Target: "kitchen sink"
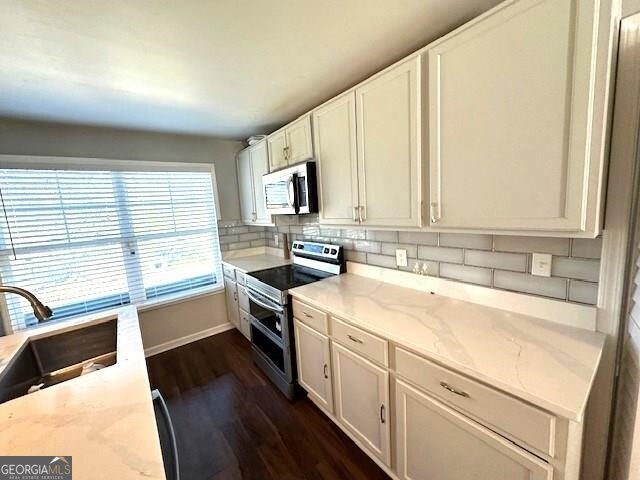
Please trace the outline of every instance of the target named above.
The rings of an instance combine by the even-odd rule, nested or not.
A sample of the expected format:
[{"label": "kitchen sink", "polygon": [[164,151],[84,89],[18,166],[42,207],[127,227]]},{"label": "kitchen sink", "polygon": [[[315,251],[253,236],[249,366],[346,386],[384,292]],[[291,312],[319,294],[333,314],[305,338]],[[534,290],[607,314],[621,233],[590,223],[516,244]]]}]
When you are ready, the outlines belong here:
[{"label": "kitchen sink", "polygon": [[8,401],[39,390],[110,366],[116,363],[117,338],[117,319],[28,341],[27,343],[0,375],[0,403]]}]

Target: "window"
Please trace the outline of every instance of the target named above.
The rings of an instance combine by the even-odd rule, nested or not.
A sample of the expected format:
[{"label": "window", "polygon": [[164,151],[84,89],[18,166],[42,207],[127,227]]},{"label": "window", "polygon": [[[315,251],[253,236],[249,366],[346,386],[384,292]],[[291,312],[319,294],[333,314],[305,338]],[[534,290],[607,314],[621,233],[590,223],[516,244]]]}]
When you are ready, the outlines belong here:
[{"label": "window", "polygon": [[[54,310],[54,319],[59,319],[209,287],[221,283],[220,258],[211,171],[97,171],[0,168],[0,191],[4,208],[0,231],[0,274],[2,283],[26,288]],[[19,330],[37,323],[29,304],[18,295],[6,295],[12,330]]]}]

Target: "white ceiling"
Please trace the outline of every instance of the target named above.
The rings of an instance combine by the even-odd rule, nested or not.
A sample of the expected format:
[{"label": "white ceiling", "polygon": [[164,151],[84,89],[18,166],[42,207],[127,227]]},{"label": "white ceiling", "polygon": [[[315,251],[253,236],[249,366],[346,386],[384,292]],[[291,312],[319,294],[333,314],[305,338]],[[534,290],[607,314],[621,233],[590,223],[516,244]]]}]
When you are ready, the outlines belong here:
[{"label": "white ceiling", "polygon": [[27,118],[74,123],[213,135],[241,139],[251,134],[270,131],[493,6],[498,0],[67,0],[0,0],[0,116]]}]

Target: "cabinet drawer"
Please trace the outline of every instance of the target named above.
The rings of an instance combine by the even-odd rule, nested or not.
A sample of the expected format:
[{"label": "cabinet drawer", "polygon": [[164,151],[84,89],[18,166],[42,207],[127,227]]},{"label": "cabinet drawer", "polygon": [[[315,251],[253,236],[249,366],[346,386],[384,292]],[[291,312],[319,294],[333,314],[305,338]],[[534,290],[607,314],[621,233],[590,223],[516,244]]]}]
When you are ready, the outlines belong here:
[{"label": "cabinet drawer", "polygon": [[556,420],[554,416],[516,399],[442,367],[405,350],[396,347],[396,368],[397,374],[474,416],[521,440],[528,445],[552,456],[554,455],[555,424]]},{"label": "cabinet drawer", "polygon": [[294,317],[321,333],[328,334],[328,323],[327,314],[315,308],[309,306],[293,298],[293,309]]},{"label": "cabinet drawer", "polygon": [[224,263],[222,263],[223,272],[224,276],[225,276],[235,281],[235,268],[231,266]]},{"label": "cabinet drawer", "polygon": [[237,283],[238,301],[239,307],[245,311],[249,311],[250,307],[249,298],[245,287],[239,283]]},{"label": "cabinet drawer", "polygon": [[368,358],[385,366],[388,366],[388,342],[382,339],[350,325],[332,316],[332,338],[346,346],[353,351],[357,352]]},{"label": "cabinet drawer", "polygon": [[236,270],[235,273],[236,280],[237,284],[242,285],[246,285],[246,275],[245,273],[240,271],[241,270]]}]

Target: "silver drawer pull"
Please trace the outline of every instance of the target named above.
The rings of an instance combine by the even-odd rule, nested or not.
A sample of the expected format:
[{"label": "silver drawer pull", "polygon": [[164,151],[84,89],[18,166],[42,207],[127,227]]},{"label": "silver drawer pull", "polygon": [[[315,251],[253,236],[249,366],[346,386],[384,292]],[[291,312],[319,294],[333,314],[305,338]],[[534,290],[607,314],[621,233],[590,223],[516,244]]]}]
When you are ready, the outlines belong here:
[{"label": "silver drawer pull", "polygon": [[324,364],[323,371],[325,380],[329,378],[328,373],[328,365],[326,364]]},{"label": "silver drawer pull", "polygon": [[468,398],[470,397],[468,393],[462,391],[450,386],[450,385],[443,381],[440,381],[440,386],[450,392],[463,397]]},{"label": "silver drawer pull", "polygon": [[307,313],[308,312],[303,312],[303,315],[307,318],[312,318],[313,316]]},{"label": "silver drawer pull", "polygon": [[382,424],[385,424],[386,422],[386,413],[384,404],[382,404],[380,408],[380,420]]},{"label": "silver drawer pull", "polygon": [[356,343],[363,344],[363,341],[349,334],[346,336],[352,341]]}]

